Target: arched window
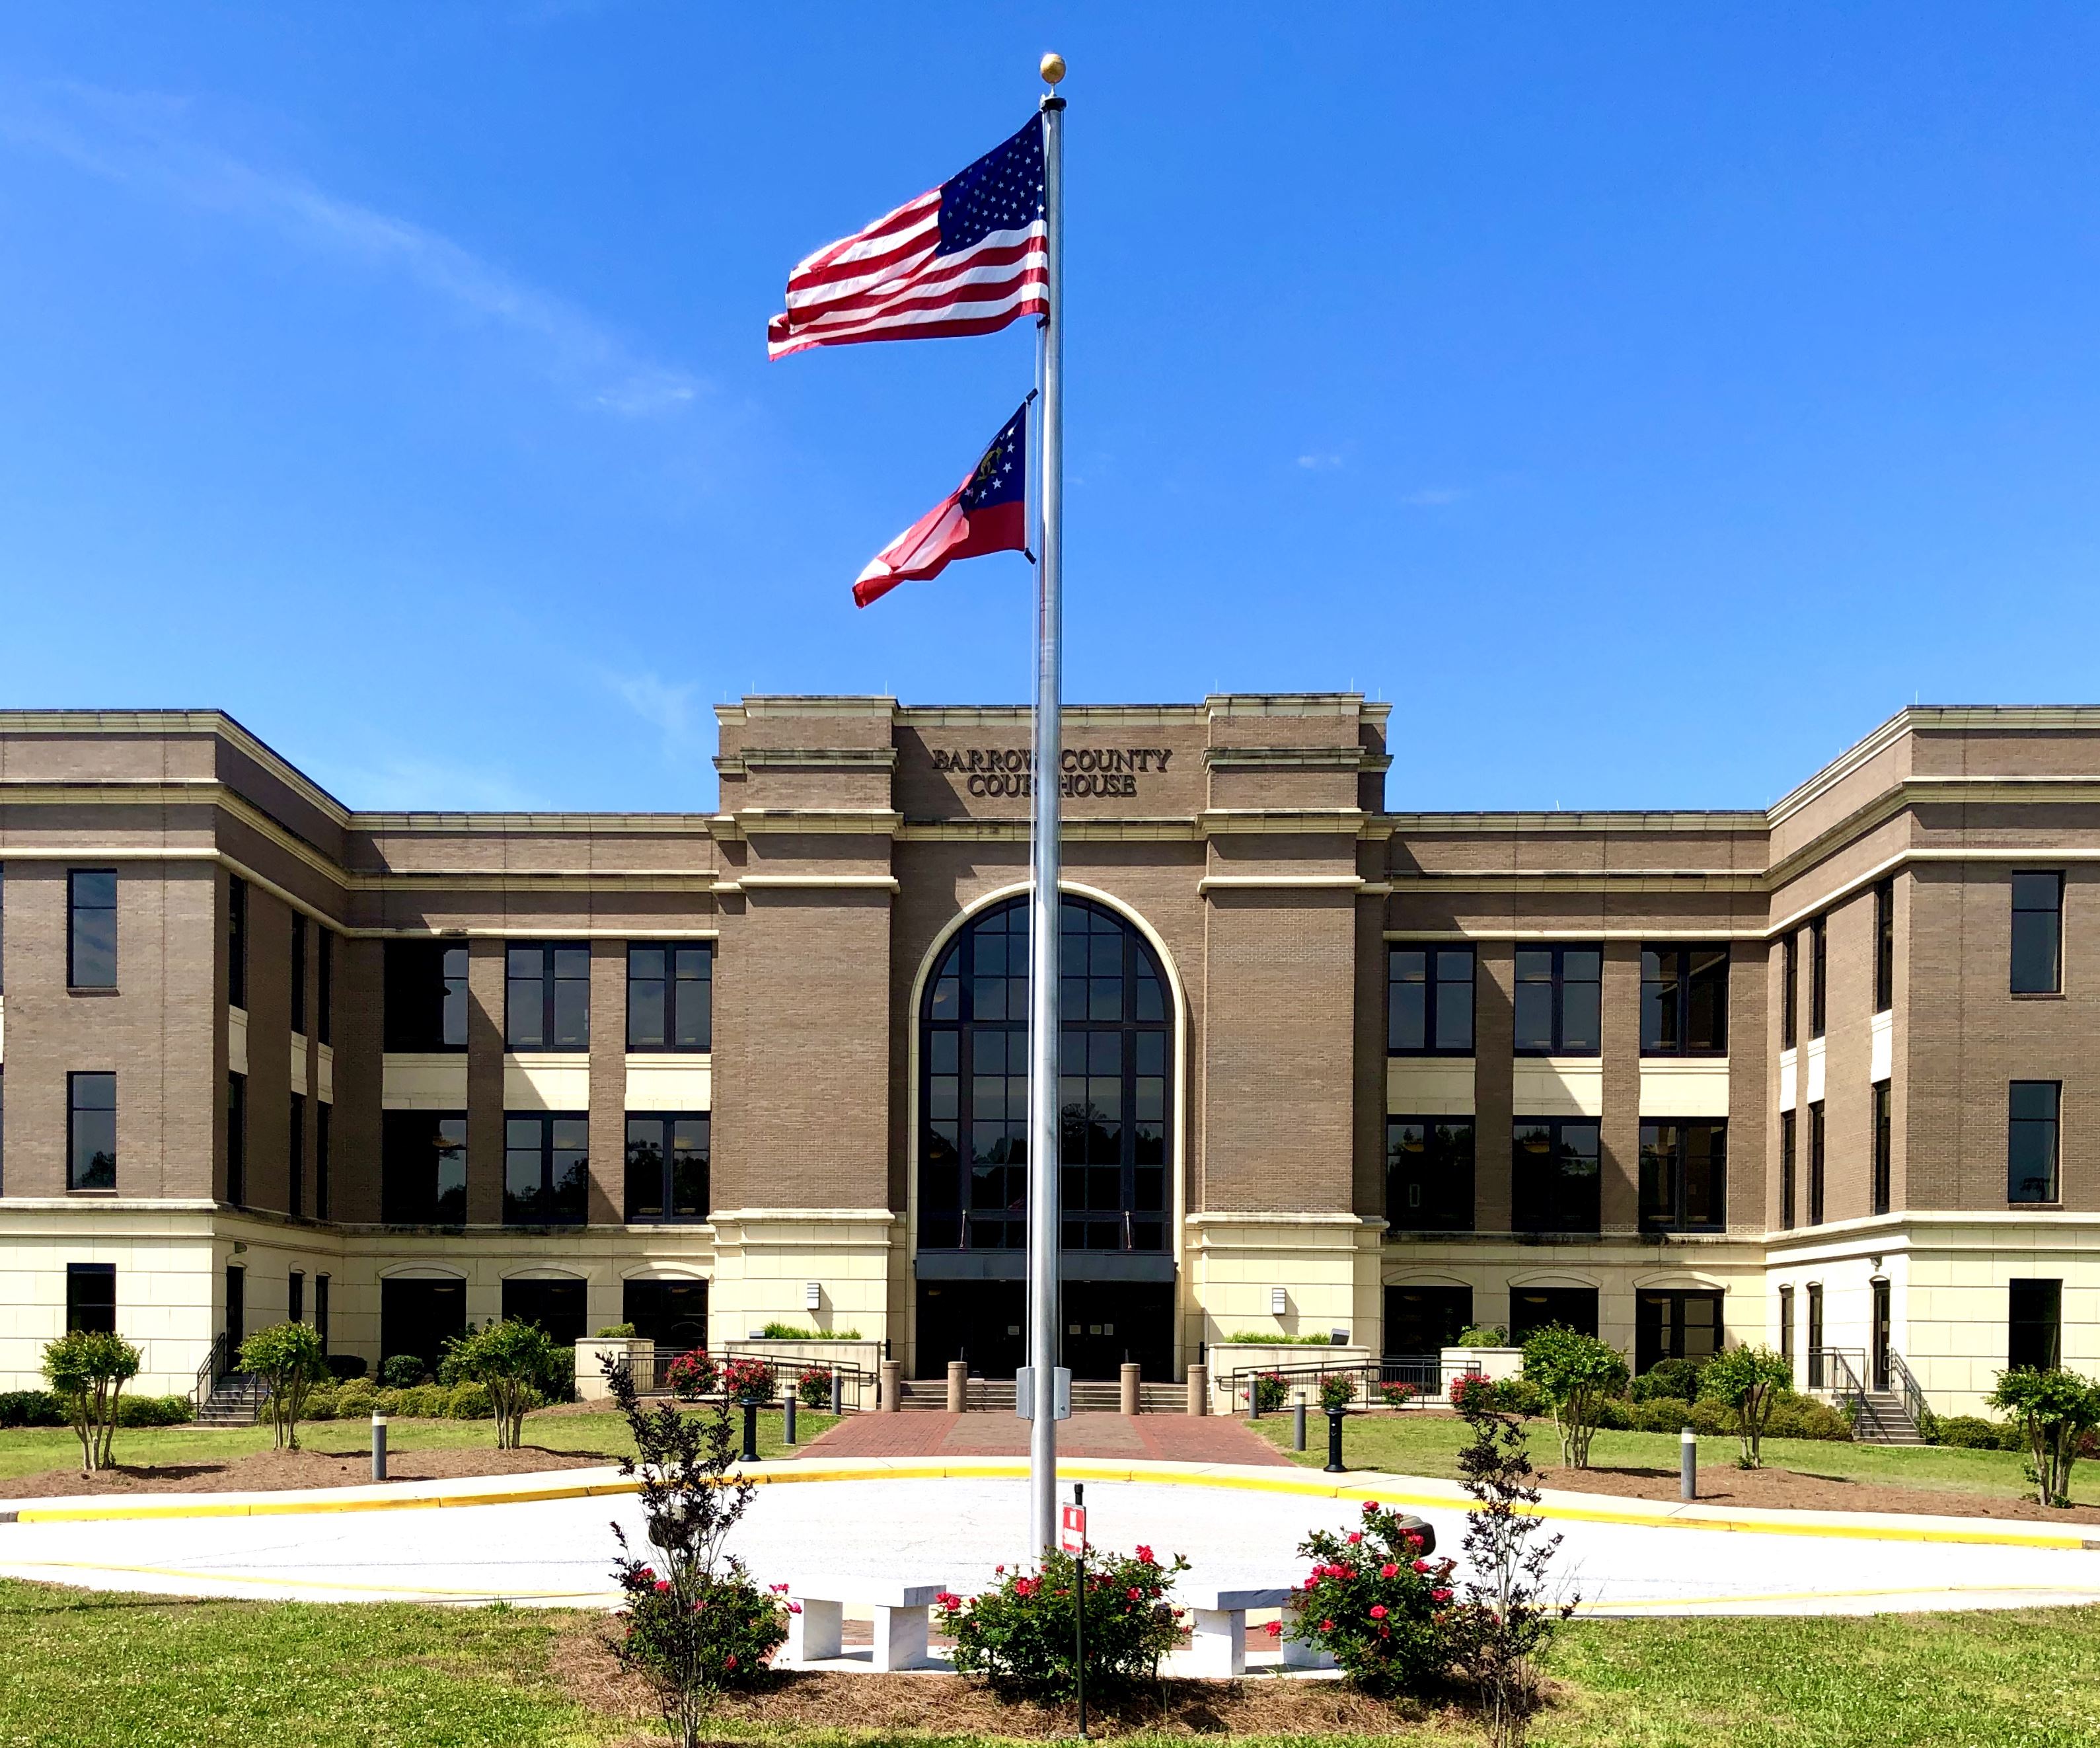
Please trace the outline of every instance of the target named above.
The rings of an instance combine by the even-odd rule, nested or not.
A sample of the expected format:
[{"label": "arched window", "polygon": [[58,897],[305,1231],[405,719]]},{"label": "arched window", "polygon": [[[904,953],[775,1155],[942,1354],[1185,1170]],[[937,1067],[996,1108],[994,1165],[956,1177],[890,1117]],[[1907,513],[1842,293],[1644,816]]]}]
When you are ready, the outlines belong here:
[{"label": "arched window", "polygon": [[[1166,980],[1149,943],[1124,919],[1096,903],[1067,894],[1061,905],[1060,957],[1062,1248],[1161,1252],[1167,1249],[1167,1130],[1172,1044]],[[921,1009],[920,1249],[1012,1250],[1026,1247],[1029,919],[1026,898],[1017,898],[976,916],[953,938],[934,972]]]}]

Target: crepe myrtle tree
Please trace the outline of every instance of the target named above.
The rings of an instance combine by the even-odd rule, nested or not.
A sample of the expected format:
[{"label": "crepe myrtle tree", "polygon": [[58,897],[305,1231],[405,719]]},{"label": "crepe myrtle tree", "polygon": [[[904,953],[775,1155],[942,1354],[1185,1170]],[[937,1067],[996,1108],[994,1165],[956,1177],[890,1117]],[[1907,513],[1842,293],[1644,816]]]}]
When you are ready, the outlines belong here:
[{"label": "crepe myrtle tree", "polygon": [[113,1466],[112,1444],[119,1399],[124,1384],[136,1375],[143,1362],[140,1350],[112,1332],[74,1330],[46,1344],[42,1357],[42,1372],[57,1396],[81,1444],[82,1475]]},{"label": "crepe myrtle tree", "polygon": [[544,1401],[539,1385],[548,1375],[557,1353],[556,1345],[538,1323],[527,1319],[505,1318],[469,1329],[448,1344],[447,1359],[460,1379],[483,1384],[489,1393],[500,1450],[519,1448],[525,1415]]},{"label": "crepe myrtle tree", "polygon": [[1733,1412],[1740,1446],[1738,1466],[1748,1471],[1762,1467],[1761,1439],[1773,1406],[1793,1384],[1792,1362],[1768,1346],[1748,1344],[1723,1350],[1706,1364],[1700,1374],[1700,1398],[1716,1402]]},{"label": "crepe myrtle tree", "polygon": [[1602,1401],[1625,1392],[1630,1375],[1625,1356],[1601,1340],[1559,1326],[1551,1326],[1534,1332],[1523,1345],[1523,1377],[1537,1386],[1550,1406],[1561,1444],[1564,1465],[1580,1470],[1588,1468],[1590,1448]]},{"label": "crepe myrtle tree", "polygon": [[276,1448],[299,1450],[298,1423],[304,1415],[311,1388],[331,1376],[318,1331],[303,1322],[286,1322],[260,1330],[245,1338],[239,1353],[239,1368],[261,1379],[267,1393],[267,1403]]},{"label": "crepe myrtle tree", "polygon": [[2037,1499],[2045,1506],[2068,1507],[2070,1476],[2085,1434],[2100,1424],[2100,1385],[2080,1375],[2059,1368],[2039,1369],[2022,1367],[2000,1373],[1988,1403],[2007,1414],[2026,1436],[2029,1454],[2028,1477],[2036,1485]]}]

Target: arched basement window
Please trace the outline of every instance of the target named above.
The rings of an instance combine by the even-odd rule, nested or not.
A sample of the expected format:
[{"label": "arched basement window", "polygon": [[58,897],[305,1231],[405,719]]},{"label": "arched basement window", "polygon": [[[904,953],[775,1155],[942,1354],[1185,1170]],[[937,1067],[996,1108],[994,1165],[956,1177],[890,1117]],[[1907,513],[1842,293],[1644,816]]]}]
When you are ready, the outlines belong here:
[{"label": "arched basement window", "polygon": [[[1162,1252],[1167,1247],[1167,1126],[1172,1044],[1166,980],[1149,943],[1127,920],[1097,903],[1067,894],[1061,905],[1060,954],[1062,1248]],[[1026,1248],[1029,916],[1026,897],[1009,900],[972,919],[951,940],[929,983],[921,1012],[920,1249],[1016,1250]]]}]

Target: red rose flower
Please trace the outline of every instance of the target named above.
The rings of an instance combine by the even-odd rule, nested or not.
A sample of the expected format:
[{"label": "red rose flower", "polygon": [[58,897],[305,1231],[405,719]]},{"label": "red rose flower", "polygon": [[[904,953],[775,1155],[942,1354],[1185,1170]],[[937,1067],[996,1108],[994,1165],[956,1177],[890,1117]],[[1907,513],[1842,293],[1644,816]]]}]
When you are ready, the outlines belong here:
[{"label": "red rose flower", "polygon": [[1363,1538],[1361,1531],[1352,1531],[1347,1535],[1346,1539],[1348,1543],[1352,1544],[1361,1543]]},{"label": "red rose flower", "polygon": [[1321,1620],[1319,1630],[1323,1632],[1333,1632],[1335,1626],[1334,1622],[1330,1618]]},{"label": "red rose flower", "polygon": [[1453,1593],[1449,1588],[1439,1588],[1432,1591],[1432,1601],[1439,1605],[1450,1602]]},{"label": "red rose flower", "polygon": [[736,1668],[738,1661],[736,1656],[732,1653],[726,1657],[725,1662],[725,1667],[730,1669]]},{"label": "red rose flower", "polygon": [[1397,1574],[1399,1569],[1396,1564],[1388,1562],[1380,1567],[1379,1575],[1382,1578],[1389,1579],[1395,1578]]},{"label": "red rose flower", "polygon": [[1431,1569],[1427,1560],[1418,1558],[1412,1562],[1412,1569],[1418,1574],[1426,1574]]},{"label": "red rose flower", "polygon": [[1379,1508],[1377,1501],[1365,1501],[1362,1507],[1363,1515],[1368,1516],[1375,1515]]},{"label": "red rose flower", "polygon": [[1282,1622],[1278,1621],[1273,1621],[1267,1623],[1265,1629],[1266,1633],[1273,1638],[1280,1636],[1282,1631]]},{"label": "red rose flower", "polygon": [[1386,1617],[1388,1612],[1383,1605],[1374,1605],[1369,1611],[1370,1618],[1374,1620],[1383,1620]]}]

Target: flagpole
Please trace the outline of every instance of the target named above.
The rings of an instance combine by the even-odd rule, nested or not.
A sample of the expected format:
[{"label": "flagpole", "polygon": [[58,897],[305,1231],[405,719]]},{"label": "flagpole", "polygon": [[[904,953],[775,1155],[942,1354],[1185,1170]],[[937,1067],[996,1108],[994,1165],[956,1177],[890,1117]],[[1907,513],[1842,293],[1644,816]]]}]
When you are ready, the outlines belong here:
[{"label": "flagpole", "polygon": [[[1030,1454],[1030,1547],[1039,1553],[1056,1547],[1057,1518],[1055,1373],[1059,1355],[1059,982],[1061,832],[1061,567],[1062,98],[1046,94],[1040,104],[1043,122],[1048,310],[1038,328],[1038,372],[1041,391],[1041,541],[1035,637],[1030,1040],[1028,1326],[1033,1391]],[[1065,75],[1062,57],[1049,54],[1042,60],[1042,76],[1053,87]]]}]

